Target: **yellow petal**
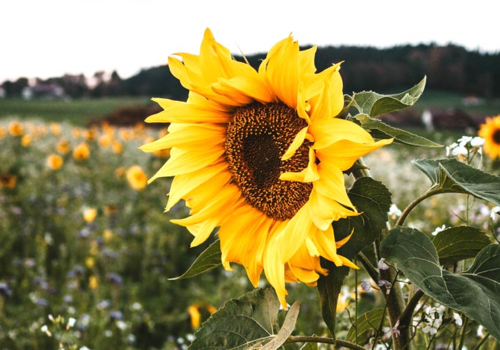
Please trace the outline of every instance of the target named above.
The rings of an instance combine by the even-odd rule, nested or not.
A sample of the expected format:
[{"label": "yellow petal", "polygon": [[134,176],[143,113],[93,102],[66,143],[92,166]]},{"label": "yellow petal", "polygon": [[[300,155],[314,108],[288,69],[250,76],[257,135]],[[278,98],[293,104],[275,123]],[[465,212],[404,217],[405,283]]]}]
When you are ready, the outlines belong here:
[{"label": "yellow petal", "polygon": [[315,149],[322,149],[327,147],[338,141],[345,140],[349,140],[358,143],[373,143],[374,141],[370,134],[364,129],[352,122],[336,118],[331,118],[329,119],[324,119],[313,122],[310,128],[310,131],[314,138],[315,142],[312,147]]},{"label": "yellow petal", "polygon": [[295,153],[298,148],[302,145],[304,141],[309,127],[307,126],[306,126],[298,132],[288,149],[282,157],[281,160],[286,160],[292,157]]},{"label": "yellow petal", "polygon": [[176,176],[172,182],[167,205],[164,211],[169,211],[176,203],[187,195],[196,188],[201,186],[218,174],[219,174],[227,169],[227,165],[223,162],[200,169],[197,171]]},{"label": "yellow petal", "polygon": [[[175,101],[176,103],[169,103],[169,106],[163,111],[148,117],[145,122],[152,123],[159,123],[157,122],[166,123],[225,123],[229,122],[231,116],[230,114],[203,106],[196,105],[188,103]],[[158,101],[158,98],[153,100]]]},{"label": "yellow petal", "polygon": [[309,150],[309,162],[307,167],[298,173],[288,172],[281,174],[279,179],[283,181],[313,182],[316,181],[320,178],[320,175],[317,167],[315,153],[311,147]]},{"label": "yellow petal", "polygon": [[149,183],[160,177],[166,177],[189,173],[200,169],[210,165],[215,164],[223,159],[219,159],[225,152],[222,147],[216,148],[217,147],[212,147],[199,152],[186,151],[175,148],[171,150],[170,158],[164,165],[148,182]]},{"label": "yellow petal", "polygon": [[276,236],[276,243],[280,248],[281,263],[286,263],[297,251],[304,242],[313,224],[309,214],[309,203],[306,203],[290,220],[283,230]]},{"label": "yellow petal", "polygon": [[393,139],[385,139],[374,143],[364,144],[354,142],[347,140],[341,140],[323,149],[319,149],[316,153],[318,158],[323,162],[324,161],[330,162],[335,165],[343,171],[349,169],[357,159],[385,145],[392,143]]}]

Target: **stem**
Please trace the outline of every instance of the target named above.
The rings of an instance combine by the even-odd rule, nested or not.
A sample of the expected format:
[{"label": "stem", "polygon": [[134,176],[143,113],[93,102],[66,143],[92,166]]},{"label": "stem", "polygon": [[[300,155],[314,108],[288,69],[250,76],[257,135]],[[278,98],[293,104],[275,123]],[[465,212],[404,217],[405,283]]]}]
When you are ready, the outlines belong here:
[{"label": "stem", "polygon": [[368,273],[373,280],[374,280],[377,284],[379,280],[379,276],[378,272],[365,255],[361,252],[359,252],[357,256],[357,258],[365,268]]},{"label": "stem", "polygon": [[347,348],[357,350],[367,350],[364,348],[354,343],[347,341],[340,340],[336,340],[332,338],[313,336],[290,336],[285,343],[286,344],[295,343],[312,342],[329,344],[346,347]]},{"label": "stem", "polygon": [[409,214],[419,203],[428,198],[434,195],[439,194],[445,193],[449,192],[445,189],[441,188],[435,188],[429,190],[425,193],[418,197],[414,200],[405,208],[400,217],[396,223],[396,226],[401,226],[405,223],[404,222]]},{"label": "stem", "polygon": [[414,311],[420,300],[425,294],[420,290],[417,290],[413,296],[409,301],[400,318],[400,324],[399,322],[400,327],[407,327],[409,328],[412,320]]},{"label": "stem", "polygon": [[467,317],[464,315],[462,315],[465,319],[463,323],[463,326],[462,331],[460,336],[460,340],[459,344],[458,349],[462,349],[463,347],[464,342],[465,338],[466,330],[468,321],[468,317]]},{"label": "stem", "polygon": [[490,334],[490,332],[487,332],[487,334],[485,336],[477,345],[473,350],[479,350],[481,346],[485,343],[488,338]]}]

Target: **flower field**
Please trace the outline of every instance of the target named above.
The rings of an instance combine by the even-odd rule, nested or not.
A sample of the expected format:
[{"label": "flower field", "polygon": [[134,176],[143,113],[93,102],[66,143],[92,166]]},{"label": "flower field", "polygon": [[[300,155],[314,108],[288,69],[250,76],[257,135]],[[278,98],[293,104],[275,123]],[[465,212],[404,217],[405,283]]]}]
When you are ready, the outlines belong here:
[{"label": "flower field", "polygon": [[[146,128],[141,123],[131,129],[103,124],[88,129],[65,123],[50,123],[34,120],[1,119],[0,124],[0,274],[0,348],[6,349],[182,349],[191,342],[196,328],[226,301],[253,289],[242,267],[234,266],[235,272],[226,272],[220,267],[192,279],[173,281],[168,279],[183,274],[213,239],[199,247],[189,248],[192,237],[185,228],[170,223],[169,219],[185,217],[187,212],[183,205],[176,206],[167,214],[163,213],[171,180],[162,179],[146,185],[147,180],[162,166],[169,155],[165,152],[143,153],[138,147],[166,134],[166,129]],[[419,150],[390,146],[366,157],[373,177],[386,183],[397,206],[403,208],[427,185],[425,176],[412,170],[409,158],[430,157],[445,157],[446,149]],[[408,220],[412,225],[429,234],[445,226],[458,225],[466,213],[466,195],[442,195],[414,211]],[[380,304],[380,295],[367,285],[366,274],[352,272],[339,298],[338,337],[348,334],[353,317]],[[327,328],[320,318],[317,291],[300,284],[289,285],[289,303],[299,298],[303,303],[296,333],[326,334]],[[472,201],[466,214],[485,231],[495,232],[496,222],[491,215],[492,206],[479,201]],[[424,320],[444,318],[437,305],[435,309],[421,308],[419,317]],[[467,336],[472,344],[477,344],[485,334],[477,324]],[[451,144],[455,136],[434,134],[432,138],[443,144]],[[422,322],[423,336],[432,335],[433,324]],[[389,215],[392,221],[399,215],[396,208]],[[390,339],[390,329],[386,328],[385,339]],[[450,338],[446,332],[440,332],[442,339]]]}]

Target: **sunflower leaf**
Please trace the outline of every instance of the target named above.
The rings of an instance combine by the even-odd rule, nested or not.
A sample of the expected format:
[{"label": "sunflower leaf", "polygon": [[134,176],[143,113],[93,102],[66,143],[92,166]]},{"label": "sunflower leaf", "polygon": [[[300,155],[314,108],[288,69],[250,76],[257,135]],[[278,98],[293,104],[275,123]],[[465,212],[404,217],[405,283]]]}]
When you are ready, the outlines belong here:
[{"label": "sunflower leaf", "polygon": [[449,159],[433,160],[422,159],[411,162],[431,180],[433,189],[441,189],[443,193],[464,193],[488,201],[500,206],[500,177],[487,173],[463,163],[455,159]]},{"label": "sunflower leaf", "polygon": [[448,228],[438,233],[433,239],[433,243],[438,253],[439,259],[441,265],[449,265],[457,262],[461,260],[475,257],[482,249],[491,243],[491,242],[487,235],[477,228],[466,226]]},{"label": "sunflower leaf", "polygon": [[378,308],[369,311],[358,317],[356,324],[356,327],[351,327],[347,334],[346,340],[352,342],[359,344],[364,344],[368,343],[369,337],[373,335],[378,330],[383,317],[385,313],[383,308]]},{"label": "sunflower leaf", "polygon": [[380,115],[404,109],[415,104],[422,94],[424,90],[426,82],[426,76],[419,83],[410,89],[401,93],[389,95],[384,95],[376,93],[372,91],[364,91],[356,94],[352,97],[353,105],[360,113],[367,114],[372,117],[380,116]]},{"label": "sunflower leaf", "polygon": [[[372,136],[381,139],[394,138],[396,142],[410,146],[432,148],[442,147],[444,146],[417,135],[401,129],[390,126],[377,119],[372,118],[365,114],[359,114],[354,117],[361,123],[361,127],[372,132]],[[379,131],[375,133],[374,131]]]},{"label": "sunflower leaf", "polygon": [[222,265],[221,258],[220,241],[218,240],[213,243],[205,250],[201,253],[185,273],[178,277],[168,279],[170,280],[178,280],[190,278],[198,275],[218,267]]},{"label": "sunflower leaf", "polygon": [[[338,253],[350,259],[354,259],[358,253],[366,247],[370,245],[379,237],[381,232],[386,226],[387,216],[391,203],[391,194],[385,185],[369,177],[362,177],[355,182],[349,191],[348,195],[352,202],[362,214],[337,221],[333,223],[336,241],[338,241],[346,237],[354,231],[353,235],[345,245],[338,249]],[[336,310],[338,298],[344,278],[348,275],[350,269],[345,267],[336,267],[332,262],[322,259],[322,266],[330,271],[329,276],[320,276],[318,283],[318,287],[323,318],[331,333],[335,336]]]},{"label": "sunflower leaf", "polygon": [[194,350],[201,349],[262,349],[273,350],[279,348],[286,340],[294,329],[299,310],[299,303],[295,303],[289,310],[280,332],[275,334],[280,303],[273,288],[266,289],[257,289],[244,295],[237,299],[233,299],[226,302],[223,307],[216,312],[206,321],[195,335],[196,339],[192,343],[189,348]]},{"label": "sunflower leaf", "polygon": [[439,265],[438,253],[431,240],[423,233],[415,229],[404,227],[400,227],[390,231],[389,236],[381,243],[381,254],[387,260],[397,263],[398,267],[413,284],[440,303],[448,307],[456,310],[475,320],[491,332],[492,336],[500,341],[500,245],[496,244],[489,245],[480,251],[470,269],[463,274],[455,274],[443,269]]}]

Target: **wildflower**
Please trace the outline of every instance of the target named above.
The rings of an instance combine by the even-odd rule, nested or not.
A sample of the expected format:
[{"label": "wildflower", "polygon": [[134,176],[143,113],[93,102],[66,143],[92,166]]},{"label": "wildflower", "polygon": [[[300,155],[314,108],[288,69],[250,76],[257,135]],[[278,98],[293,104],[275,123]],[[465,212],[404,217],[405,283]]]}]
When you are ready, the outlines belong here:
[{"label": "wildflower", "polygon": [[486,118],[486,122],[481,125],[479,130],[478,135],[485,140],[484,145],[484,151],[490,158],[494,159],[500,156],[500,114],[492,118]]},{"label": "wildflower", "polygon": [[14,121],[10,123],[8,127],[8,132],[9,130],[10,135],[15,137],[17,136],[21,136],[24,132],[24,130],[22,126],[19,122],[15,121]]},{"label": "wildflower", "polygon": [[68,319],[68,322],[66,328],[68,330],[73,327],[76,323],[76,319],[71,317],[71,318]]},{"label": "wildflower", "polygon": [[127,171],[124,167],[120,167],[115,170],[115,176],[118,178],[122,178],[125,174]]},{"label": "wildflower", "polygon": [[31,143],[31,136],[27,134],[26,134],[24,135],[23,135],[21,139],[21,143],[23,147],[28,147]]},{"label": "wildflower", "polygon": [[0,175],[0,188],[6,188],[11,189],[15,188],[17,181],[16,175],[15,177],[14,175],[7,173]]},{"label": "wildflower", "polygon": [[462,318],[461,317],[458,313],[454,312],[453,311],[453,316],[452,314],[454,321],[455,319],[455,324],[459,326],[460,327],[462,326],[463,322]]},{"label": "wildflower", "polygon": [[1,282],[0,283],[0,295],[3,295],[5,297],[10,297],[12,295],[12,291],[9,287],[7,283]]},{"label": "wildflower", "polygon": [[95,265],[95,259],[92,257],[87,257],[85,260],[85,265],[90,269],[92,269]]},{"label": "wildflower", "polygon": [[434,236],[435,236],[440,232],[444,231],[446,228],[447,227],[443,224],[441,227],[437,227],[431,234]]},{"label": "wildflower", "polygon": [[137,190],[141,190],[145,188],[147,184],[147,180],[148,180],[147,176],[140,166],[136,165],[134,165],[127,170],[126,174],[127,180],[129,184],[133,189]]},{"label": "wildflower", "polygon": [[394,221],[397,217],[401,216],[402,212],[397,206],[396,204],[391,204],[388,214],[388,216],[390,216]]},{"label": "wildflower", "polygon": [[386,263],[384,258],[381,258],[378,263],[378,266],[379,270],[388,270],[389,268],[389,267]]},{"label": "wildflower", "polygon": [[98,280],[96,276],[93,275],[89,277],[89,288],[93,290],[97,289],[98,287]]},{"label": "wildflower", "polygon": [[64,140],[59,141],[56,146],[56,151],[61,154],[67,154],[70,150],[70,145],[68,140],[66,139],[62,139]]},{"label": "wildflower", "polygon": [[500,212],[500,206],[495,206],[492,210],[491,208],[490,216],[492,221],[496,221],[497,217],[497,216]]},{"label": "wildflower", "polygon": [[51,123],[50,125],[50,129],[52,133],[56,136],[59,136],[61,134],[62,130],[60,124],[56,123]]},{"label": "wildflower", "polygon": [[96,139],[97,135],[97,130],[93,128],[89,129],[87,129],[83,130],[83,136],[87,141],[91,141]]},{"label": "wildflower", "polygon": [[105,148],[111,145],[113,141],[111,136],[107,134],[105,134],[99,137],[99,143],[101,147],[105,147]]},{"label": "wildflower", "polygon": [[4,128],[0,127],[0,139],[3,139],[6,135],[7,133]]},{"label": "wildflower", "polygon": [[90,150],[87,144],[88,143],[82,143],[76,147],[73,151],[73,156],[75,160],[80,161],[84,160],[88,158],[90,154]]},{"label": "wildflower", "polygon": [[361,287],[364,292],[369,292],[371,289],[371,284],[370,279],[366,278],[365,278],[361,280]]},{"label": "wildflower", "polygon": [[63,164],[63,158],[60,156],[55,154],[51,154],[47,159],[46,163],[48,168],[52,170],[57,170],[61,168]]},{"label": "wildflower", "polygon": [[190,316],[191,322],[191,327],[194,329],[198,329],[200,325],[201,321],[201,315],[197,305],[192,305],[188,307],[188,312]]},{"label": "wildflower", "polygon": [[85,207],[83,210],[83,217],[85,221],[85,222],[90,223],[94,221],[97,215],[97,209],[93,208]]},{"label": "wildflower", "polygon": [[123,146],[121,142],[114,140],[111,145],[113,152],[113,153],[117,154],[121,154],[123,151]]},{"label": "wildflower", "polygon": [[106,242],[108,242],[112,239],[113,235],[113,232],[109,229],[105,229],[103,232],[103,237]]},{"label": "wildflower", "polygon": [[218,225],[224,269],[231,270],[231,261],[245,266],[250,281],[257,288],[262,271],[275,289],[283,307],[287,306],[285,282],[302,282],[315,286],[320,274],[328,273],[320,264],[320,255],[337,265],[357,268],[351,261],[337,254],[336,249],[347,241],[336,242],[331,223],[336,220],[359,214],[347,196],[343,172],[351,167],[358,158],[393,141],[385,140],[375,142],[370,134],[356,124],[336,117],[344,106],[339,63],[315,75],[314,58],[316,47],[300,52],[298,43],[291,36],[275,44],[256,72],[250,65],[233,60],[229,50],[216,41],[208,28],[201,45],[200,55],[179,54],[185,63],[176,58],[169,58],[169,66],[172,72],[191,93],[187,103],[165,99],[154,99],[165,110],[150,117],[145,121],[171,123],[168,135],[141,148],[147,152],[171,148],[170,158],[150,181],[160,177],[174,176],[166,209],[170,210],[179,200],[185,198],[193,216],[173,222],[187,227],[194,236],[192,247],[203,243]]},{"label": "wildflower", "polygon": [[49,330],[47,325],[43,325],[41,328],[41,331],[47,335],[47,336],[51,337],[52,335],[50,331]]}]

